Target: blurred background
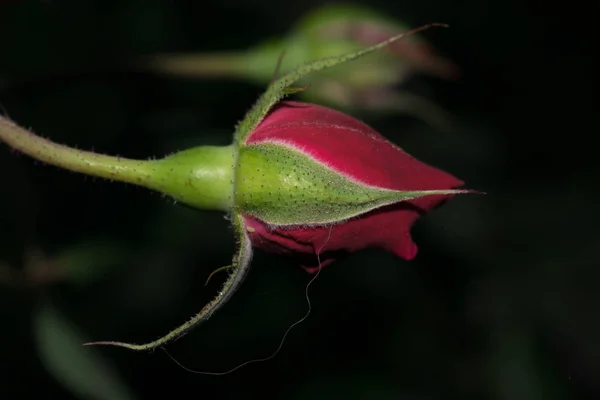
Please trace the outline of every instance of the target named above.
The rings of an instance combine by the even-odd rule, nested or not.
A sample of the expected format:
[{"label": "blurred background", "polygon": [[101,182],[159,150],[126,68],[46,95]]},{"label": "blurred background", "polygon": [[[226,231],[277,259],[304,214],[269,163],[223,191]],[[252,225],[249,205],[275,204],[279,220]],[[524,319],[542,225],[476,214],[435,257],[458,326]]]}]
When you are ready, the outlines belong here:
[{"label": "blurred background", "polygon": [[[161,352],[137,353],[117,348],[80,346],[90,340],[150,341],[183,322],[216,293],[223,275],[203,286],[210,271],[229,263],[235,242],[222,214],[189,210],[144,189],[93,179],[45,166],[0,147],[0,399],[23,398],[117,400],[192,397],[211,399],[250,397],[293,399],[596,399],[600,389],[599,252],[596,150],[584,142],[593,126],[589,85],[578,40],[564,32],[567,9],[514,0],[416,1],[373,0],[349,4],[319,1],[229,0],[210,1],[136,0],[5,0],[0,2],[0,104],[3,114],[43,136],[71,146],[134,158],[158,157],[193,145],[230,143],[233,128],[270,81],[283,49],[282,71],[317,57],[346,51],[429,22],[446,22],[451,29],[432,29],[389,51],[307,79],[311,86],[304,99],[342,109],[360,118],[416,157],[462,178],[469,187],[489,194],[458,197],[419,220],[412,231],[420,253],[409,263],[377,250],[359,252],[324,269],[310,289],[311,315],[290,332],[280,352],[270,361],[252,364],[223,377],[188,373]],[[224,372],[245,361],[271,355],[288,327],[306,313],[305,287],[311,276],[286,260],[257,252],[250,276],[232,300],[208,322],[168,346],[169,353],[189,369]]]}]

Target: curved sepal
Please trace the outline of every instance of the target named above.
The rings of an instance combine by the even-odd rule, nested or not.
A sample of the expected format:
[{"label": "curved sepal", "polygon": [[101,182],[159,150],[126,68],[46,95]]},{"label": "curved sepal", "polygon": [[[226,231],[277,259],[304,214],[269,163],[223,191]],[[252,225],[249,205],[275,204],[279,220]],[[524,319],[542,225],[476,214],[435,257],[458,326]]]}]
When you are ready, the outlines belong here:
[{"label": "curved sepal", "polygon": [[343,55],[325,58],[304,64],[291,71],[270,84],[265,92],[258,100],[242,121],[236,127],[235,137],[235,142],[239,146],[243,145],[250,134],[260,123],[265,117],[271,108],[289,92],[289,87],[308,74],[338,65],[361,57],[391,44],[405,37],[429,28],[435,26],[446,26],[442,24],[429,24],[424,26],[398,35],[374,45],[360,50]]},{"label": "curved sepal", "polygon": [[106,345],[122,347],[136,351],[153,350],[181,337],[199,324],[205,321],[209,318],[228,301],[241,285],[248,273],[252,256],[252,246],[248,236],[243,218],[239,215],[233,215],[233,225],[237,239],[237,250],[232,263],[229,276],[214,299],[202,308],[202,310],[195,315],[189,320],[160,338],[144,344],[137,344],[121,342],[106,341],[86,343],[85,345]]}]

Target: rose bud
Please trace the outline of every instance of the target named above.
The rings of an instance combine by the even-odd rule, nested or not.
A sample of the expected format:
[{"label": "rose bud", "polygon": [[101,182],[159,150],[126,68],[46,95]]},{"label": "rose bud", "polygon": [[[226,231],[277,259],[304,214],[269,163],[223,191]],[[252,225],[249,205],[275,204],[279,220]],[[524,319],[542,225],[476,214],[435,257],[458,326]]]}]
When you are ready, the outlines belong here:
[{"label": "rose bud", "polygon": [[46,163],[82,173],[143,186],[168,195],[179,202],[198,209],[225,211],[230,218],[237,238],[237,250],[231,266],[223,267],[231,272],[216,297],[189,321],[157,340],[141,345],[118,342],[93,342],[139,350],[156,348],[182,335],[195,325],[205,320],[230,299],[248,272],[253,246],[271,252],[296,256],[309,271],[316,271],[340,253],[349,253],[371,247],[382,248],[408,260],[414,257],[417,249],[410,237],[410,229],[415,220],[442,201],[458,193],[467,193],[472,191],[453,189],[463,184],[460,180],[447,173],[418,161],[363,123],[338,111],[316,105],[289,101],[279,102],[285,96],[305,89],[291,86],[307,74],[353,60],[396,41],[405,35],[400,35],[370,47],[341,56],[322,59],[299,67],[272,83],[236,129],[232,145],[223,147],[203,146],[188,149],[157,160],[135,160],[98,154],[64,146],[35,135],[0,116],[0,139],[15,149]]},{"label": "rose bud", "polygon": [[[246,79],[259,84],[267,84],[273,77],[273,68],[281,61],[279,68],[284,73],[305,62],[347,53],[374,44],[407,30],[407,25],[365,6],[332,4],[314,8],[300,19],[285,37],[272,38],[244,50],[210,53],[157,54],[143,58],[138,64],[143,69],[172,76],[190,78],[207,77],[228,77]],[[312,89],[299,94],[304,101],[321,103],[353,113],[378,113],[401,112],[415,117],[437,128],[444,129],[449,127],[451,118],[442,108],[426,98],[403,90],[400,86],[417,73],[450,80],[457,78],[458,68],[454,63],[438,55],[433,47],[417,34],[391,45],[384,51],[372,54],[350,65],[342,65],[334,70],[322,70],[310,76]],[[301,80],[300,84],[309,83]]]},{"label": "rose bud", "polygon": [[[412,259],[416,254],[416,245],[412,242],[409,231],[412,224],[418,217],[452,195],[447,190],[463,185],[461,181],[451,175],[417,160],[363,123],[340,112],[317,105],[293,102],[281,102],[249,136],[240,152],[236,182],[236,202],[241,211],[253,245],[270,252],[299,255],[309,262],[316,263],[316,251],[322,253],[321,266],[332,261],[331,255],[340,252],[352,252],[371,247],[378,247],[389,251],[405,259]],[[306,266],[314,272],[317,266]]]}]

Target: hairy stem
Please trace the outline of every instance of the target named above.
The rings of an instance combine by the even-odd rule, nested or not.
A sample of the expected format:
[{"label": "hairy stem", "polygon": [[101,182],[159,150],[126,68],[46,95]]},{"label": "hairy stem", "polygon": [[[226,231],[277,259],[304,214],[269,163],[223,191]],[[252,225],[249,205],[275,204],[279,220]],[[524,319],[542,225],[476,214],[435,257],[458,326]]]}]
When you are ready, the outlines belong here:
[{"label": "hairy stem", "polygon": [[87,151],[80,150],[56,143],[36,135],[4,117],[0,116],[0,139],[14,149],[42,162],[69,170],[103,178],[116,180],[143,186],[147,186],[152,176],[152,162],[148,161],[109,156]]},{"label": "hairy stem", "polygon": [[200,146],[182,151],[157,160],[136,160],[99,154],[62,145],[36,135],[0,115],[0,140],[5,142],[14,149],[42,162],[72,171],[99,177],[139,185],[166,194],[187,205],[198,209],[228,211],[233,207],[233,176],[237,150],[234,146]]}]

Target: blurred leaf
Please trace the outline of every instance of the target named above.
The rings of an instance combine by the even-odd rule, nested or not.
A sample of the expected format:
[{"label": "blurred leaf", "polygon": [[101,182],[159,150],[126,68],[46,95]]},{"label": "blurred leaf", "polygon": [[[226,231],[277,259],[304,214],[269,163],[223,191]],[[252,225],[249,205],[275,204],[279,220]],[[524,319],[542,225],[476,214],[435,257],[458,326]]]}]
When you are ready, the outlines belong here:
[{"label": "blurred leaf", "polygon": [[89,284],[99,279],[116,267],[123,265],[127,255],[122,245],[113,240],[103,239],[94,239],[81,242],[67,249],[55,259],[55,262],[64,273],[67,281],[80,285]]},{"label": "blurred leaf", "polygon": [[67,319],[55,308],[49,305],[43,305],[34,316],[34,326],[39,355],[45,367],[61,384],[75,394],[85,399],[106,400],[135,400],[133,393],[121,380],[107,363],[89,347],[81,346],[87,341]]}]

